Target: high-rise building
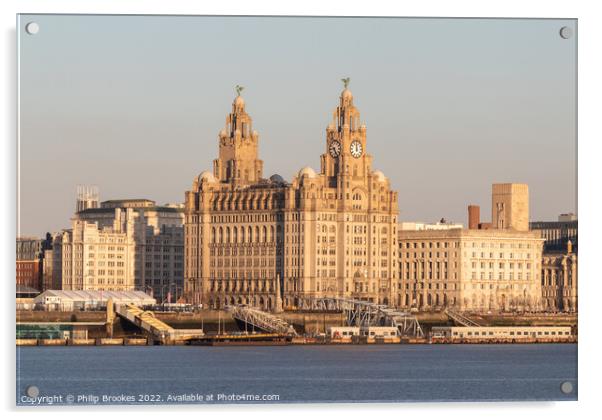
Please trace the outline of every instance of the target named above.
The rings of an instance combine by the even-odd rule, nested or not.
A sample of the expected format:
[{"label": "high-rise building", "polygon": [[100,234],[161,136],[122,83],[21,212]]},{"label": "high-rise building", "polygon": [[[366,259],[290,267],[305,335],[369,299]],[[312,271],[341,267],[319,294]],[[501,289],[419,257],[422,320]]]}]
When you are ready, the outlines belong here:
[{"label": "high-rise building", "polygon": [[324,296],[346,296],[388,304],[391,299],[397,271],[396,257],[397,193],[391,190],[389,181],[382,172],[372,170],[372,156],[367,153],[367,128],[360,120],[359,110],[355,107],[352,93],[346,87],[341,94],[331,123],[327,128],[319,174],[309,167],[302,168],[289,184],[279,175],[263,178],[263,164],[258,155],[259,134],[252,128],[252,121],[245,109],[245,102],[240,95],[235,98],[224,129],[219,132],[219,153],[212,172],[203,172],[193,181],[192,189],[185,194],[185,283],[188,300],[214,307],[238,303],[250,304],[273,310],[281,298],[285,306],[296,306],[300,298]]}]

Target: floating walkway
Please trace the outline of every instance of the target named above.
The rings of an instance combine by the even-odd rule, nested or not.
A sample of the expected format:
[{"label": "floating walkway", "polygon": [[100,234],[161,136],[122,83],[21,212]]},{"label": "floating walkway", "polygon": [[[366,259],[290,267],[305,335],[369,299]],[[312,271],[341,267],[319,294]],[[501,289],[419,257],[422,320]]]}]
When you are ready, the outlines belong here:
[{"label": "floating walkway", "polygon": [[127,304],[123,305],[115,305],[115,310],[116,314],[132,323],[142,329],[148,332],[152,338],[162,344],[173,344],[177,342],[189,341],[203,337],[204,333],[202,329],[175,329],[162,321],[156,318],[152,311],[146,311],[132,304]]}]

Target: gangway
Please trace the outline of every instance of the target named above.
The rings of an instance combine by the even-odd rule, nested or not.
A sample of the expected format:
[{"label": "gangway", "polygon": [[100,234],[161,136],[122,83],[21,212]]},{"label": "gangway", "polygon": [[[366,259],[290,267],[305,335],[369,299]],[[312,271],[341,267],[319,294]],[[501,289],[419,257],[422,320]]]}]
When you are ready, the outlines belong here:
[{"label": "gangway", "polygon": [[227,309],[235,320],[258,329],[269,333],[273,333],[296,336],[297,334],[293,326],[282,319],[276,316],[253,307],[246,305],[233,305],[227,307]]},{"label": "gangway", "polygon": [[300,309],[313,310],[338,310],[344,312],[346,317],[346,321],[349,326],[393,326],[397,328],[400,336],[405,337],[424,337],[423,331],[416,317],[410,313],[399,310],[388,306],[360,300],[337,297],[325,297],[321,298],[301,298],[299,304]]},{"label": "gangway", "polygon": [[133,304],[119,304],[115,306],[115,311],[118,315],[151,334],[151,336],[162,344],[170,344],[179,341],[186,341],[198,338],[204,336],[203,330],[197,329],[177,330],[155,317],[155,314],[151,311],[146,311]]},{"label": "gangway", "polygon": [[468,327],[477,327],[481,326],[481,325],[473,320],[462,314],[446,308],[445,313],[446,315],[455,322],[463,326]]}]

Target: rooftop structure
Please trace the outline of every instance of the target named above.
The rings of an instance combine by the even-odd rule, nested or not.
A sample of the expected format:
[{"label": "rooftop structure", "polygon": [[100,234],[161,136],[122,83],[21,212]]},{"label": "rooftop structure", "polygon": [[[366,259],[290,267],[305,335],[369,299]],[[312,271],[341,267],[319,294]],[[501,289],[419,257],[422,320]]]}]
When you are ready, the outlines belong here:
[{"label": "rooftop structure", "polygon": [[413,222],[400,222],[398,226],[398,230],[411,231],[434,230],[463,229],[463,224],[461,223],[448,222],[443,220],[435,223]]},{"label": "rooftop structure", "polygon": [[110,298],[114,304],[131,304],[143,306],[156,304],[156,300],[150,296],[141,291],[102,291],[80,290],[47,290],[34,298],[34,302],[38,304],[56,304],[60,305],[71,304],[75,306],[104,303],[104,305]]}]

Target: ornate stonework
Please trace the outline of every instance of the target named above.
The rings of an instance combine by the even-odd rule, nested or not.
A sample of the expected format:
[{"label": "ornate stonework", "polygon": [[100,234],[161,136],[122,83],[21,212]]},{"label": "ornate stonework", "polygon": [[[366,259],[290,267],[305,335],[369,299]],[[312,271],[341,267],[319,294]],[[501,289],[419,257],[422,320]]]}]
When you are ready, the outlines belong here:
[{"label": "ornate stonework", "polygon": [[235,98],[225,127],[219,134],[219,157],[214,162],[213,172],[202,172],[194,181],[185,198],[185,286],[188,300],[214,307],[242,303],[276,311],[281,296],[284,307],[296,307],[299,298],[321,296],[346,296],[387,304],[391,302],[397,270],[396,258],[397,193],[391,190],[389,181],[382,172],[372,170],[372,157],[367,153],[366,126],[360,123],[359,110],[354,106],[352,93],[345,87],[326,133],[325,151],[321,156],[321,169],[319,173],[308,167],[302,168],[289,184],[276,174],[267,179],[263,178],[263,163],[258,157],[258,133],[252,129],[252,120],[246,112],[244,99],[240,95]]},{"label": "ornate stonework", "polygon": [[560,312],[577,312],[578,308],[577,273],[577,255],[572,252],[572,243],[568,241],[567,249],[565,253],[553,252],[543,254],[542,275],[542,284],[543,304],[545,311]]}]

